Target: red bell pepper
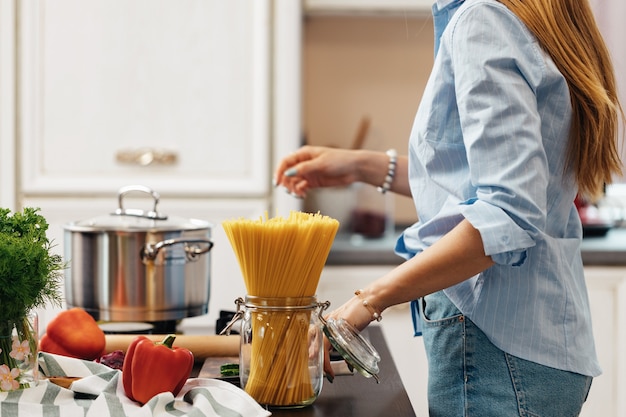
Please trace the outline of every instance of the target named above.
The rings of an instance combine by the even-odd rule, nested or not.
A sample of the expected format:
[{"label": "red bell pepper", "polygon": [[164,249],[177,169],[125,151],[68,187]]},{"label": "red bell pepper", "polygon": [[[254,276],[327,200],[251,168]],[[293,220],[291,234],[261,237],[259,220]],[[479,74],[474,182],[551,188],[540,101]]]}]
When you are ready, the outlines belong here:
[{"label": "red bell pepper", "polygon": [[88,360],[93,360],[99,357],[104,353],[106,342],[104,333],[91,315],[81,308],[72,308],[67,310],[62,311],[49,322],[46,328],[46,332],[40,339],[39,346],[41,351],[77,358]]},{"label": "red bell pepper", "polygon": [[180,347],[173,347],[175,335],[169,335],[161,342],[155,342],[144,336],[139,336],[133,340],[126,353],[122,371],[123,385],[127,396],[134,401],[144,404],[157,394],[164,392],[171,392],[174,396],[178,394],[189,377],[194,363],[194,357],[190,350]]}]

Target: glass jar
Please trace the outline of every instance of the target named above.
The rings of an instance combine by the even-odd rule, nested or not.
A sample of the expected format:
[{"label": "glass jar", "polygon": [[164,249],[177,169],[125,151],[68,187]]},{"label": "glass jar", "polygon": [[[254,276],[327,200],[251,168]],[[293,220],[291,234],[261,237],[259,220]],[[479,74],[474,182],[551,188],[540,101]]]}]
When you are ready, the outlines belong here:
[{"label": "glass jar", "polygon": [[378,191],[377,187],[367,184],[361,183],[356,183],[352,185],[354,192],[354,207],[351,214],[351,230],[353,234],[352,239],[365,238],[381,238],[387,236],[393,236],[395,224],[394,215],[394,198],[392,193],[382,193]]},{"label": "glass jar", "polygon": [[324,354],[322,329],[317,312],[323,305],[318,303],[315,297],[289,298],[269,298],[245,296],[241,328],[240,373],[241,387],[259,403],[270,407],[285,408],[296,408],[310,405],[316,400],[322,389],[324,372],[323,367]]},{"label": "glass jar", "polygon": [[0,391],[10,391],[32,387],[38,384],[38,368],[37,364],[38,348],[38,316],[35,311],[31,311],[24,316],[11,320],[0,322]]}]

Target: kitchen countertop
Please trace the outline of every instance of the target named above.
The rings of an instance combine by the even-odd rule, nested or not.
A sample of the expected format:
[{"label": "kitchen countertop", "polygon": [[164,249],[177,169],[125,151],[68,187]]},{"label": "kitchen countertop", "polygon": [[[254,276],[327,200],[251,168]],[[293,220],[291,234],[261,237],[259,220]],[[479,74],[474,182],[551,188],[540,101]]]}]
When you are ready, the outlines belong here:
[{"label": "kitchen countertop", "polygon": [[[341,232],[337,234],[326,263],[328,265],[398,265],[404,260],[393,252],[397,238],[401,234],[401,229],[380,238],[372,239]],[[604,237],[587,237],[582,240],[582,255],[583,263],[587,266],[626,266],[626,228],[616,228],[609,231]]]},{"label": "kitchen countertop", "polygon": [[[378,385],[373,378],[366,378],[357,373],[350,375],[337,375],[332,384],[324,379],[322,391],[319,396],[312,405],[299,409],[271,409],[273,417],[315,417],[319,416],[330,417],[385,417],[389,416],[406,417],[415,417],[415,413],[407,393],[404,387],[379,325],[372,325],[362,332],[367,337],[380,355],[379,372],[380,383]],[[215,377],[219,371],[219,365],[225,362],[236,362],[237,358],[208,358],[198,375],[204,377]],[[238,379],[234,378],[234,383],[238,384]]]},{"label": "kitchen countertop", "polygon": [[287,410],[272,410],[272,416],[277,417],[373,417],[415,417],[415,413],[388,348],[380,327],[373,325],[366,329],[369,339],[380,355],[379,372],[380,383],[378,385],[373,378],[366,378],[358,374],[347,376],[337,376],[332,384],[325,381],[321,394],[312,405],[301,409]]},{"label": "kitchen countertop", "polygon": [[584,265],[592,266],[626,266],[626,228],[617,228],[610,230],[604,237],[589,237],[583,239],[582,248],[582,257]]},{"label": "kitchen countertop", "polygon": [[399,264],[404,260],[393,252],[397,238],[401,232],[401,230],[391,233],[387,233],[384,237],[378,238],[364,238],[362,236],[340,231],[336,236],[334,241],[326,263],[328,265],[394,265]]}]

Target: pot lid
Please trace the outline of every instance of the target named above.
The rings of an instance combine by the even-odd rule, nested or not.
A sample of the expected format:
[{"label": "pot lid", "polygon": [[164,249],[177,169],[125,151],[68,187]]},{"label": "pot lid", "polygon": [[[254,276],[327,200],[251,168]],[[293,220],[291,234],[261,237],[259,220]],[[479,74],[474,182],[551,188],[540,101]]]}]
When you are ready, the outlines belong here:
[{"label": "pot lid", "polygon": [[[181,231],[202,230],[211,228],[212,226],[208,221],[178,217],[173,217],[157,211],[157,206],[159,202],[160,196],[157,192],[147,187],[139,185],[123,186],[118,192],[118,208],[110,214],[84,220],[69,223],[64,226],[66,230],[82,232],[115,231]],[[123,197],[132,192],[142,192],[150,195],[154,199],[153,209],[148,211],[123,207]]]},{"label": "pot lid", "polygon": [[344,360],[365,377],[373,377],[379,382],[378,374],[379,370],[378,363],[381,359],[379,354],[369,341],[364,338],[355,327],[343,319],[336,320],[331,317],[325,321],[323,328],[325,334],[334,348],[340,353]]}]

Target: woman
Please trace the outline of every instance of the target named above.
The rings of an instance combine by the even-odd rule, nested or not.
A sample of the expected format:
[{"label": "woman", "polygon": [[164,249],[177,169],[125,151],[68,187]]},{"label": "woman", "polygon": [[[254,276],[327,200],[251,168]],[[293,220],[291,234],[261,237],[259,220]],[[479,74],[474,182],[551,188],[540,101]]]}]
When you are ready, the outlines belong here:
[{"label": "woman", "polygon": [[408,158],[376,152],[304,147],[279,163],[274,181],[299,197],[314,187],[344,185],[359,181],[413,197],[420,221],[405,231],[396,244],[396,252],[408,260],[358,292],[330,315],[341,317],[361,329],[384,314],[385,308],[411,300],[417,334],[423,335],[429,362],[429,407],[431,416],[578,416],[593,378],[601,372],[595,352],[580,250],[582,228],[573,202],[577,193],[591,199],[600,195],[603,185],[622,169],[617,150],[618,119],[624,118],[617,97],[611,63],[587,0],[437,0],[433,10],[437,56],[411,131]]}]

